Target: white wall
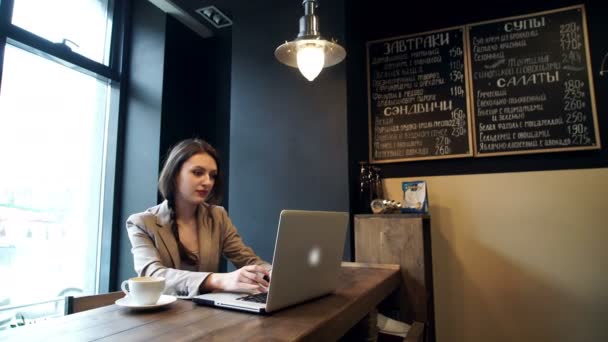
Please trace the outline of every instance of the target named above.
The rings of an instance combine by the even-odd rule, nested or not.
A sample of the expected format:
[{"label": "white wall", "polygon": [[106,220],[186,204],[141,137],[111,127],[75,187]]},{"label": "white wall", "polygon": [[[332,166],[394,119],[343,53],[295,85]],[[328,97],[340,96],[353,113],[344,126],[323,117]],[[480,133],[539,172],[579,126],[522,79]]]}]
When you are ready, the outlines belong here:
[{"label": "white wall", "polygon": [[402,201],[401,181],[425,179],[428,185],[431,215],[437,341],[608,341],[608,193],[608,168],[596,169],[388,179],[384,182],[390,199]]}]

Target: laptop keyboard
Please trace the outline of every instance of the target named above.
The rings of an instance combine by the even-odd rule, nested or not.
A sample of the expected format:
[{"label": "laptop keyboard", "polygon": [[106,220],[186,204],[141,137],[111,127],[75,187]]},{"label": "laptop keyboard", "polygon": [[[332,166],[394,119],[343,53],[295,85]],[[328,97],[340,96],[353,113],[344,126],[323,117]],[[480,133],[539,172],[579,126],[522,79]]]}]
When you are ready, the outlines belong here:
[{"label": "laptop keyboard", "polygon": [[266,303],[267,299],[267,292],[263,293],[261,293],[253,295],[249,295],[242,297],[237,298],[237,300],[249,301],[251,302],[262,303]]}]

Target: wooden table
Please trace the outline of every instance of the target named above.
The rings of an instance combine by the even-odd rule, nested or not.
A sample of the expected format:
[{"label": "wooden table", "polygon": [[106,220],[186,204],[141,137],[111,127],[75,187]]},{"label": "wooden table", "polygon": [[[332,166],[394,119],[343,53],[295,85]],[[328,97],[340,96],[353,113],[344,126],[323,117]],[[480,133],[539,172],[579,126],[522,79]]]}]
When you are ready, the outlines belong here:
[{"label": "wooden table", "polygon": [[133,311],[114,305],[107,306],[22,327],[8,330],[0,333],[0,340],[31,340],[90,341],[94,340],[111,341],[189,341],[194,340],[245,341],[331,341],[340,338],[353,326],[374,309],[376,305],[398,287],[400,278],[398,265],[377,265],[357,263],[342,263],[339,286],[335,293],[327,296],[264,316],[200,306],[185,300],[179,300],[164,308],[153,311]]}]

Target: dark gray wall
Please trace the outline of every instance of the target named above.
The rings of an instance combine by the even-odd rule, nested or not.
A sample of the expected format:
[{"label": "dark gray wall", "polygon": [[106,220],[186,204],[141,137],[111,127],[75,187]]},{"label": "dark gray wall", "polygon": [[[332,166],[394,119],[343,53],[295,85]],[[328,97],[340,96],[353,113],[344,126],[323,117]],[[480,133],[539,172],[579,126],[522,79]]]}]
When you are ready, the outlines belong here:
[{"label": "dark gray wall", "polygon": [[218,150],[222,170],[228,170],[229,143],[230,87],[230,29],[219,31],[215,37],[203,39],[172,16],[167,16],[163,88],[162,119],[160,151],[161,155],[161,164],[170,148],[178,142],[186,138],[199,137],[209,142]]},{"label": "dark gray wall", "polygon": [[125,223],[129,215],[141,211],[156,204],[161,124],[161,107],[163,96],[163,71],[165,48],[165,15],[146,0],[134,0],[132,10],[131,39],[128,83],[127,99],[122,150],[122,165],[119,208],[118,237],[119,246],[116,285],[123,280],[135,275],[130,243],[126,232]]},{"label": "dark gray wall", "polygon": [[[298,34],[298,19],[304,14],[300,1],[274,1],[242,3],[233,8],[232,63],[230,141],[230,189],[229,214],[245,241],[264,259],[271,262],[279,214],[282,209],[328,210],[348,210],[346,87],[346,72],[345,63],[323,70],[315,82],[309,82],[295,69],[281,64],[273,57],[276,47],[287,40],[291,40]],[[320,32],[327,37],[334,37],[343,43],[344,33],[344,1],[322,1],[317,13],[320,18]],[[347,241],[345,256],[350,259],[350,249]]]}]

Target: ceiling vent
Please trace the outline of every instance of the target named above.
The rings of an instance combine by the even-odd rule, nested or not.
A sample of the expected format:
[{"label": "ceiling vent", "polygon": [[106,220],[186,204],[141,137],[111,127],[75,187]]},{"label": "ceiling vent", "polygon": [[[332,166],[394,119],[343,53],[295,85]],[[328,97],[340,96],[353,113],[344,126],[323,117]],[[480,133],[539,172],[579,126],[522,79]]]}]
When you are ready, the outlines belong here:
[{"label": "ceiling vent", "polygon": [[233,22],[230,18],[221,11],[214,6],[209,6],[201,8],[194,10],[204,18],[216,28],[221,28],[231,26]]}]

